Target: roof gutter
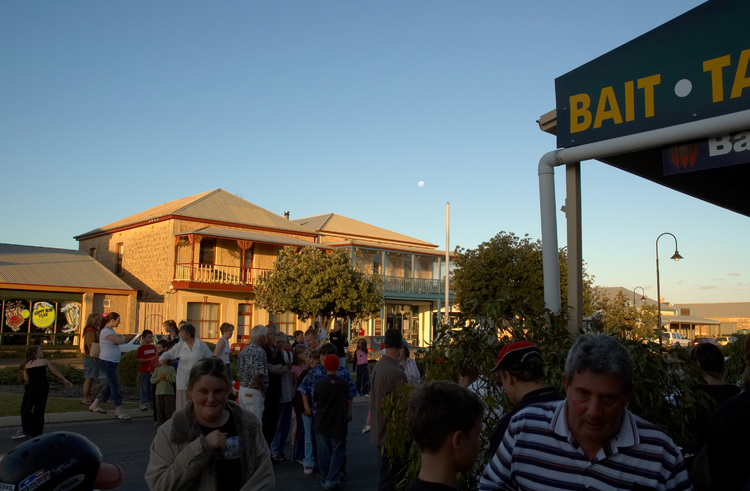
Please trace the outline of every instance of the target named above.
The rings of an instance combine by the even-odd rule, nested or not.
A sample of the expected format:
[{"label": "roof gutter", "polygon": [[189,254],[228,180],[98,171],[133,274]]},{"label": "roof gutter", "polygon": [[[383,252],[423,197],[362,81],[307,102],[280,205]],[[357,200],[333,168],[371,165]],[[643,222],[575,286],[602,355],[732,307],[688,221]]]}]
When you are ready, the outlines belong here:
[{"label": "roof gutter", "polygon": [[545,306],[553,312],[560,312],[561,302],[558,253],[554,175],[554,167],[562,165],[575,163],[591,159],[599,159],[614,155],[632,152],[734,132],[750,128],[750,109],[729,114],[645,132],[548,152],[540,159],[538,168],[540,195],[540,206],[542,233],[544,292]]}]

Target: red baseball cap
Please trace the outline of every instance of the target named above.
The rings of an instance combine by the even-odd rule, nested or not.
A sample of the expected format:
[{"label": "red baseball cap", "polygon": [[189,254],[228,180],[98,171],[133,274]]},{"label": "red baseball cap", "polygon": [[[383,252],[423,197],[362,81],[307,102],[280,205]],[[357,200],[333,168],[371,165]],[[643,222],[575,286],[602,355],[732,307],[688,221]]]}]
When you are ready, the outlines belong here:
[{"label": "red baseball cap", "polygon": [[541,360],[541,355],[538,349],[533,343],[526,341],[517,341],[507,345],[499,352],[498,359],[496,366],[491,371],[493,372],[500,369],[507,370],[523,370],[525,361],[532,357],[539,357]]}]

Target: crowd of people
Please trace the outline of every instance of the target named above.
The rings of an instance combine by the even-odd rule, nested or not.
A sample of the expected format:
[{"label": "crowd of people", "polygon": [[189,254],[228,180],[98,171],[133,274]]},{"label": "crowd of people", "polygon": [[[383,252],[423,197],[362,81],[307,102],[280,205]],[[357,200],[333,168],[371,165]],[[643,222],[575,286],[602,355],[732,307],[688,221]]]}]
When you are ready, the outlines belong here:
[{"label": "crowd of people", "polygon": [[[156,433],[151,446],[146,479],[150,489],[274,489],[274,464],[294,460],[304,475],[319,473],[322,489],[339,489],[347,471],[346,443],[354,396],[368,396],[369,412],[365,429],[378,452],[379,491],[395,489],[407,466],[384,452],[387,422],[381,410],[384,399],[409,383],[414,388],[406,409],[410,436],[421,452],[421,468],[406,491],[457,489],[457,474],[472,469],[482,449],[491,457],[479,481],[479,490],[592,488],[597,489],[747,489],[750,470],[743,463],[748,391],[722,381],[723,355],[715,345],[703,344],[691,351],[691,358],[702,372],[705,393],[720,407],[716,414],[703,414],[695,427],[696,446],[688,451],[696,455],[689,470],[682,451],[663,430],[627,410],[635,381],[632,358],[626,348],[614,338],[603,334],[579,336],[567,355],[562,382],[565,395],[544,384],[545,365],[538,347],[527,341],[515,341],[501,348],[495,367],[485,376],[500,385],[513,407],[500,417],[486,450],[479,444],[488,409],[483,404],[476,370],[462,370],[457,383],[446,381],[423,382],[398,329],[387,329],[379,361],[369,370],[367,341],[360,339],[351,362],[357,384],[346,367],[348,340],[338,320],[328,335],[316,321],[305,331],[295,331],[293,344],[271,324],[252,327],[249,344],[239,353],[235,378],[229,365],[230,341],[235,326],[224,322],[215,350],[211,351],[189,323],[164,322],[165,336],[154,344],[153,332],[145,330],[138,351],[141,409],[153,408]],[[121,317],[113,312],[106,315],[91,314],[83,331],[85,380],[82,401],[92,412],[107,413],[99,404],[112,399],[117,420],[131,420],[123,410],[118,368],[123,337],[115,332]],[[27,383],[21,408],[22,430],[14,439],[42,435],[48,370],[70,388],[70,382],[46,360],[40,346],[29,347],[22,368]],[[90,388],[102,372],[106,385],[94,398]],[[750,360],[750,343],[745,355]]]}]

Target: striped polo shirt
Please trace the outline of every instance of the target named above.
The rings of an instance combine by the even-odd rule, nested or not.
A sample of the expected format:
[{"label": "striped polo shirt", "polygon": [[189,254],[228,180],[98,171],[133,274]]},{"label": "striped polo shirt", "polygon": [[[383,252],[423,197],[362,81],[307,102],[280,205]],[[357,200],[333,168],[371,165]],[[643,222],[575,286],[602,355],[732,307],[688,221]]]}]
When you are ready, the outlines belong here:
[{"label": "striped polo shirt", "polygon": [[626,410],[619,432],[600,449],[593,461],[589,460],[571,434],[566,421],[565,401],[555,401],[526,408],[513,417],[501,444],[484,471],[478,488],[483,491],[512,489],[525,490],[687,490],[692,488],[681,452],[674,443],[661,429]]}]

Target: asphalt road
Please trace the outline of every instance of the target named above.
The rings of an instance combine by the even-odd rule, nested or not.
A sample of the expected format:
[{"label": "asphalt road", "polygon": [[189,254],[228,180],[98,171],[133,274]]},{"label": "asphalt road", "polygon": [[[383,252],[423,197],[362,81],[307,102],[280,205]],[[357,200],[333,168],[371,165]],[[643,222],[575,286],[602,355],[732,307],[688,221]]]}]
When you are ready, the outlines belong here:
[{"label": "asphalt road", "polygon": [[[148,489],[144,477],[149,457],[149,447],[155,432],[152,419],[147,417],[134,419],[127,422],[119,421],[103,416],[92,415],[95,419],[90,421],[55,423],[46,423],[44,432],[71,431],[82,434],[99,447],[106,461],[120,465],[124,471],[124,481],[118,489],[124,491],[142,491]],[[377,489],[377,451],[369,441],[369,434],[362,434],[361,430],[367,417],[369,399],[357,397],[353,406],[353,419],[349,426],[349,433],[347,449],[347,480],[344,484],[344,488],[359,491]],[[274,466],[277,490],[290,491],[321,489],[319,483],[319,475],[304,475],[301,465],[291,462],[286,462]],[[6,453],[22,443],[9,438],[19,429],[19,427],[0,427],[0,453]],[[292,455],[289,449],[286,455]]]}]

